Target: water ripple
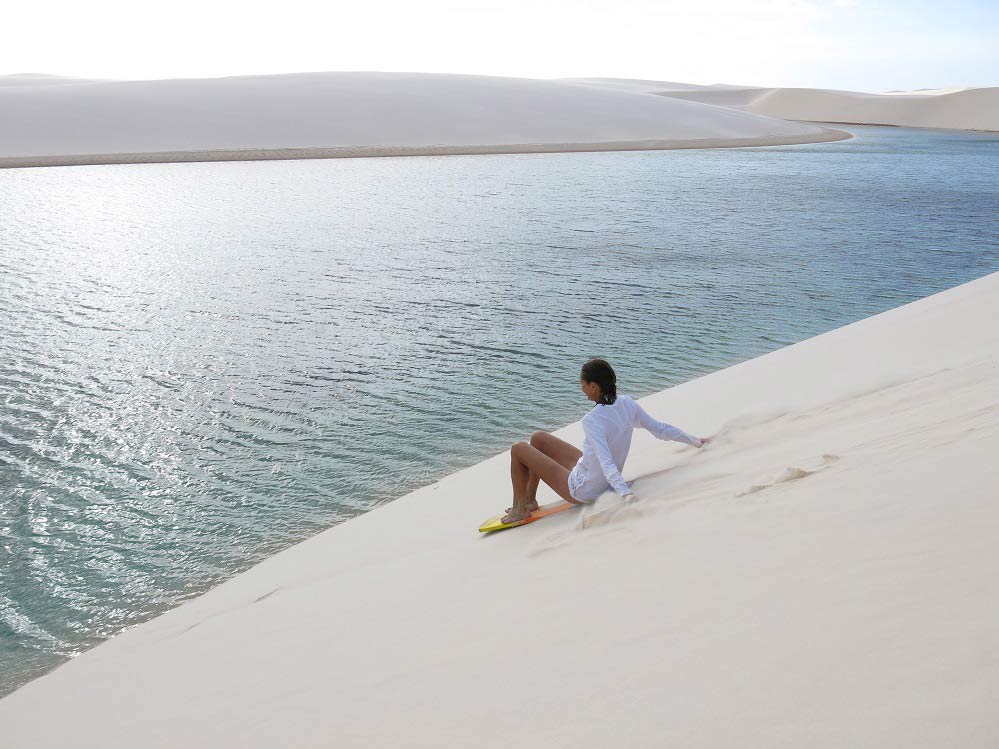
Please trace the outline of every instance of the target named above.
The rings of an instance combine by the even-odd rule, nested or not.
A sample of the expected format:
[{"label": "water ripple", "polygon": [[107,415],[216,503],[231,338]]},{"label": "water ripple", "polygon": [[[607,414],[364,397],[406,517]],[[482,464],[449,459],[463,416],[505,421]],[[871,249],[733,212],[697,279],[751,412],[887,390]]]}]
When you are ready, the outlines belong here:
[{"label": "water ripple", "polygon": [[999,267],[998,150],[986,136],[893,128],[857,128],[854,142],[771,149],[90,167],[0,171],[0,692],[230,576],[298,540],[507,447],[513,440],[578,419],[585,410],[576,375],[583,359],[600,354],[616,362],[626,391],[642,395],[990,272]]}]

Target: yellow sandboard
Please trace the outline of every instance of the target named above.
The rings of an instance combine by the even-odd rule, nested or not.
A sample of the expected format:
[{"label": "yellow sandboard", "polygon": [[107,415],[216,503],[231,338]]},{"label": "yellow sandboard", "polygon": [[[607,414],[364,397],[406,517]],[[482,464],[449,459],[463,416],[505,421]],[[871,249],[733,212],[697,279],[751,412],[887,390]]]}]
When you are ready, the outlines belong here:
[{"label": "yellow sandboard", "polygon": [[506,513],[495,516],[489,519],[482,524],[479,529],[480,532],[488,532],[502,530],[516,527],[534,522],[548,516],[579,506],[575,504],[563,500],[550,504],[541,506],[536,510],[524,519],[514,522],[505,524],[501,522]]}]

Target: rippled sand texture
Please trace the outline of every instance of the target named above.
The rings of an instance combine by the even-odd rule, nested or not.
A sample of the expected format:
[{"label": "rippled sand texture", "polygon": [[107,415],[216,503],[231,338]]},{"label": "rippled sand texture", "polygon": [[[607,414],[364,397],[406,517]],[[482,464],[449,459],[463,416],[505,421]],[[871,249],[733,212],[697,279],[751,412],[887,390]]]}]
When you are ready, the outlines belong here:
[{"label": "rippled sand texture", "polygon": [[[614,361],[629,392],[642,396],[987,273],[999,266],[999,236],[994,218],[999,154],[975,135],[855,127],[856,138],[840,143],[783,149],[134,166],[4,171],[0,178],[0,691],[8,691],[47,668],[236,574],[296,541],[486,458],[538,428],[550,430],[579,419],[587,405],[576,383],[581,360],[598,353]],[[738,490],[770,480],[767,467]]]},{"label": "rippled sand texture", "polygon": [[849,137],[845,132],[689,102],[543,80],[442,74],[340,72],[182,80],[93,82],[70,79],[0,79],[0,167],[91,164],[584,151],[728,147],[833,141]]},{"label": "rippled sand texture", "polygon": [[[490,537],[477,534],[477,523],[507,502],[508,454],[499,455],[300,544],[188,604],[94,649],[0,702],[0,726],[11,747],[251,746],[606,746],[681,747],[982,746],[999,731],[994,702],[999,680],[991,655],[999,646],[996,540],[999,525],[999,341],[992,324],[999,314],[999,273],[646,398],[649,411],[714,439],[703,451],[638,435],[625,473],[642,499],[624,507],[607,495],[594,506]],[[579,443],[578,422],[560,434]]]}]

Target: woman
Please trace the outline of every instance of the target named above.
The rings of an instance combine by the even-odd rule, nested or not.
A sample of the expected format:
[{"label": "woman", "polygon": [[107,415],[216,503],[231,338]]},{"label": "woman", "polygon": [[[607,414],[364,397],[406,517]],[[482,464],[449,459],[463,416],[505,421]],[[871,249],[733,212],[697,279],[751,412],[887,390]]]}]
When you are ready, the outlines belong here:
[{"label": "woman", "polygon": [[538,508],[536,493],[541,479],[562,497],[575,505],[593,502],[609,487],[623,497],[634,498],[634,493],[620,475],[630,448],[633,429],[638,426],[646,429],[659,439],[680,441],[700,448],[708,441],[690,435],[671,425],[657,421],[629,396],[617,394],[615,371],[604,359],[591,359],[584,364],[580,376],[580,383],[583,393],[596,404],[582,419],[584,434],[582,451],[549,433],[538,431],[533,433],[529,442],[520,441],[511,448],[511,476],[513,487],[513,503],[502,522],[514,522],[522,519]]}]

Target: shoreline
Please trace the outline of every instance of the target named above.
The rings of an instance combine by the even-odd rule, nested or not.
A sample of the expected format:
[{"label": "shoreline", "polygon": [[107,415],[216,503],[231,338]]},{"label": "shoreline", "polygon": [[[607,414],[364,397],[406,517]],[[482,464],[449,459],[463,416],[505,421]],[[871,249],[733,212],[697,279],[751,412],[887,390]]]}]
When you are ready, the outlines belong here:
[{"label": "shoreline", "polygon": [[689,139],[637,140],[573,143],[536,143],[481,145],[324,147],[260,149],[228,149],[36,156],[0,156],[0,168],[32,168],[66,166],[167,163],[200,163],[238,161],[294,160],[433,156],[568,153],[761,147],[834,142],[853,138],[850,133],[823,127],[820,132],[794,135],[723,139],[719,138]]},{"label": "shoreline", "polygon": [[910,130],[927,130],[942,133],[962,133],[992,135],[999,135],[999,130],[968,128],[938,127],[878,122],[830,121],[832,120],[793,120],[817,125],[826,124],[856,127],[886,127]]},{"label": "shoreline", "polygon": [[[506,451],[303,541],[200,596],[107,641],[0,700],[0,723],[17,747],[58,746],[74,736],[77,746],[170,746],[236,743],[264,747],[283,739],[298,746],[464,743],[605,746],[627,729],[638,744],[653,746],[667,737],[679,745],[730,746],[735,737],[765,746],[971,743],[999,726],[988,705],[999,681],[983,655],[997,644],[999,610],[983,592],[995,578],[996,470],[989,458],[999,442],[995,413],[999,343],[987,331],[999,304],[998,272],[642,398],[643,407],[691,432],[721,435],[704,452],[656,442],[638,431],[624,477],[636,484],[641,503],[623,507],[608,493],[595,506],[500,535],[478,537],[475,523],[500,508],[508,488]],[[517,685],[530,686],[537,708],[482,737],[481,729]],[[502,652],[523,625],[533,633],[512,658]],[[582,437],[579,421],[554,432],[575,443]],[[550,716],[563,709],[556,732]]]}]

